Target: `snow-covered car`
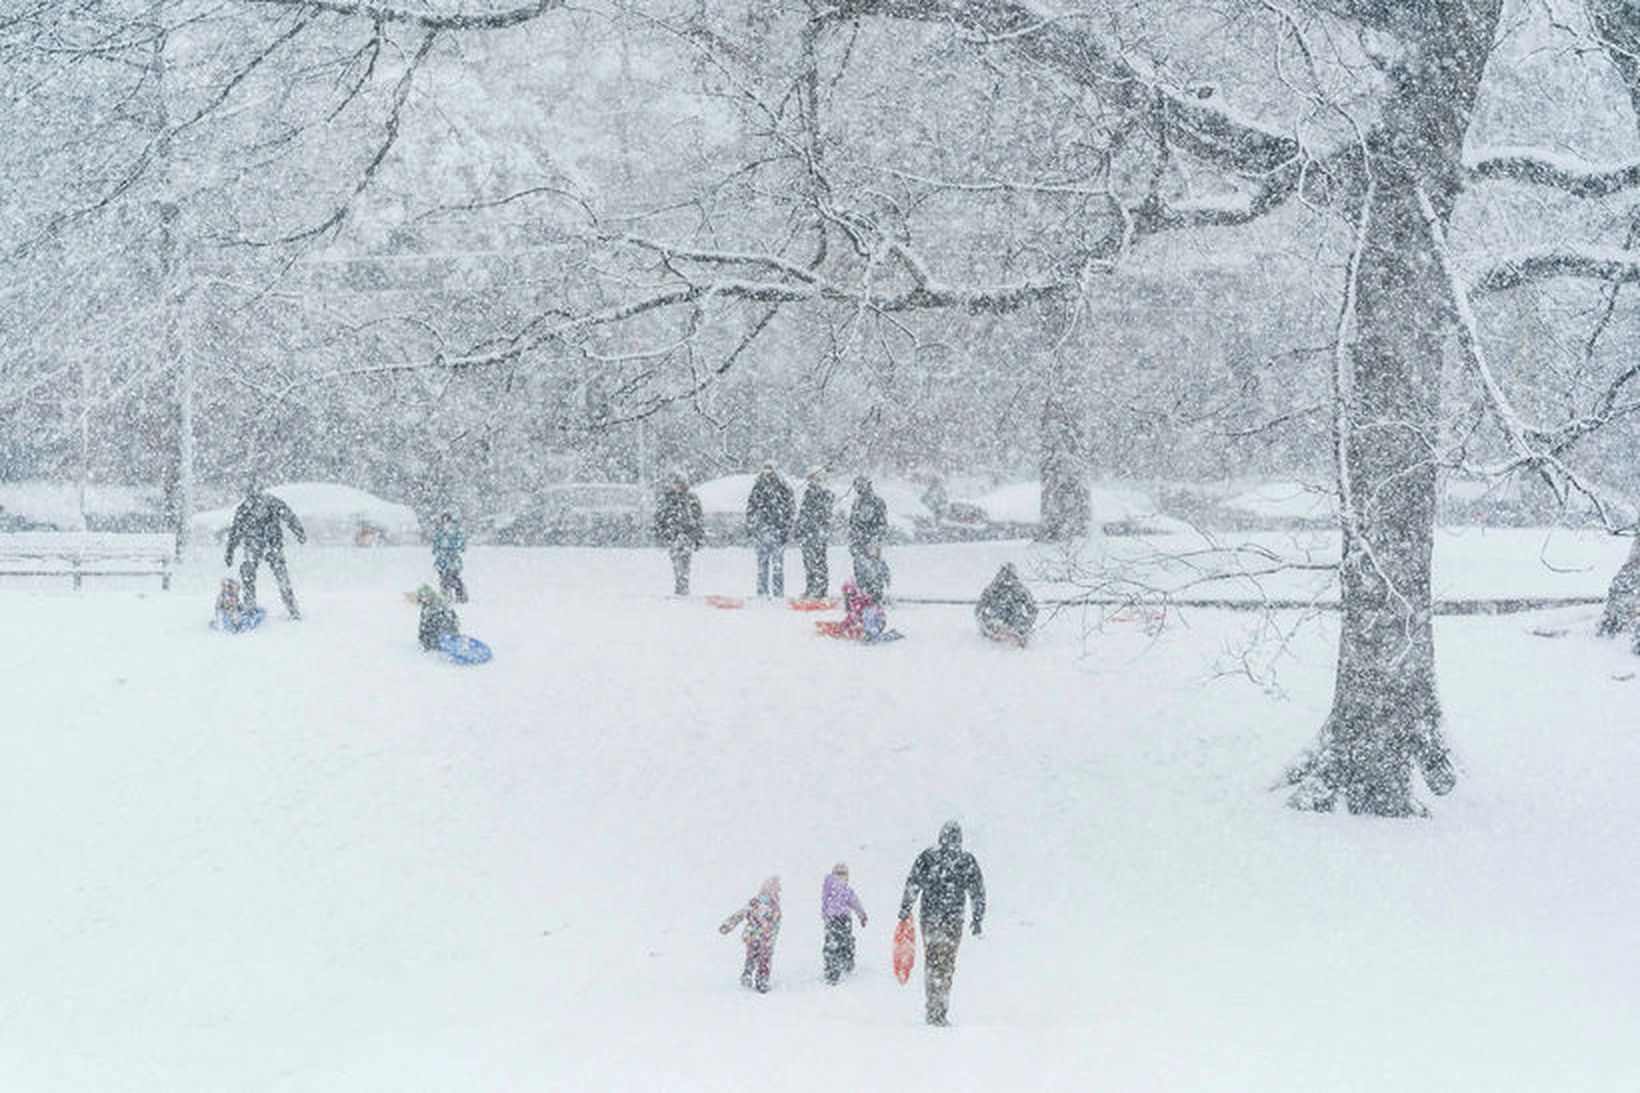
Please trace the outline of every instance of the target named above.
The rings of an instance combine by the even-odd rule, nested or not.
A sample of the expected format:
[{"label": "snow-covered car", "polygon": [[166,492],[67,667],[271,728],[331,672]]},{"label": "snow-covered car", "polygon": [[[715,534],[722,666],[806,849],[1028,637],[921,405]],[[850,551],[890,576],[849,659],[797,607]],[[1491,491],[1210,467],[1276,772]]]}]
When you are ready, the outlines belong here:
[{"label": "snow-covered car", "polygon": [[[293,482],[267,486],[266,492],[283,500],[301,522],[310,542],[319,545],[402,545],[419,543],[422,538],[415,512],[408,506],[386,500],[354,487],[335,483],[311,482]],[[196,539],[225,540],[237,506],[237,501],[230,505],[197,513],[191,522]]]},{"label": "snow-covered car", "polygon": [[641,486],[625,483],[582,482],[553,485],[540,490],[520,513],[499,522],[493,538],[496,543],[515,545],[639,546],[648,543],[653,501]]}]

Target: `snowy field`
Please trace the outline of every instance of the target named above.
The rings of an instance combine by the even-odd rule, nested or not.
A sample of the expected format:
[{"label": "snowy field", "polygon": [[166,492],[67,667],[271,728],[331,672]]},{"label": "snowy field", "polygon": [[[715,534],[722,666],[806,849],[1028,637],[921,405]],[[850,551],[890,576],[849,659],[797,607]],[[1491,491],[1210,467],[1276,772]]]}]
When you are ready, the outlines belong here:
[{"label": "snowy field", "polygon": [[[0,948],[0,1089],[13,1093],[73,1091],[908,1090],[1620,1090],[1640,1075],[1639,841],[1640,659],[1591,635],[1598,608],[1437,621],[1443,701],[1462,781],[1429,820],[1389,822],[1293,813],[1268,786],[1318,729],[1330,695],[1335,621],[1324,615],[1302,624],[1274,689],[1228,674],[1258,619],[1250,614],[1188,610],[1160,634],[1062,612],[1026,652],[982,643],[965,607],[902,606],[890,614],[908,640],[872,649],[815,638],[809,617],[772,605],[725,612],[673,598],[662,552],[473,549],[463,627],[496,647],[493,664],[459,669],[420,653],[404,592],[430,576],[426,549],[294,549],[290,558],[306,619],[286,621],[267,577],[268,625],[236,638],[206,629],[216,568],[185,566],[173,588],[0,582],[6,747],[0,842],[7,878]],[[907,866],[952,816],[984,868],[991,899],[985,937],[962,942],[948,1030],[922,1025],[921,971],[903,988],[889,974],[889,939]],[[1628,545],[1608,538],[1472,532],[1441,539],[1440,595],[1600,595]],[[973,595],[1017,543],[897,549],[891,557],[901,595]],[[871,917],[855,978],[831,989],[820,980],[819,884],[842,859]],[[785,919],[767,997],[739,989],[740,943],[715,928],[772,873],[783,877]],[[747,592],[751,552],[713,549],[696,561],[696,592]]]}]

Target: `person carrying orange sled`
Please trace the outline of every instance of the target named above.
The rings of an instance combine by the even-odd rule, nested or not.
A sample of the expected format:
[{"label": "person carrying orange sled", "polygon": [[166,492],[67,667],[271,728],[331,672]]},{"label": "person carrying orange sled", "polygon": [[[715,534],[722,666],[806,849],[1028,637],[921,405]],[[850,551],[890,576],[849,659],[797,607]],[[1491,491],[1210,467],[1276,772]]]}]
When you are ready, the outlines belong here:
[{"label": "person carrying orange sled", "polygon": [[743,938],[746,952],[741,981],[742,987],[753,988],[760,993],[768,993],[773,948],[781,923],[780,896],[780,879],[772,876],[764,882],[758,894],[720,926],[720,933],[727,934],[738,924],[744,922]]},{"label": "person carrying orange sled", "polygon": [[956,957],[967,901],[972,900],[971,931],[980,937],[986,905],[982,872],[974,856],[962,849],[962,831],[956,820],[943,824],[937,846],[923,851],[916,859],[907,879],[898,918],[907,920],[919,895],[925,958],[926,1021],[931,1025],[948,1025],[947,1013]]},{"label": "person carrying orange sled", "polygon": [[855,943],[850,912],[857,914],[862,928],[867,925],[867,915],[849,882],[849,871],[846,864],[838,863],[824,881],[822,888],[822,914],[825,931],[823,949],[823,964],[826,983],[835,985],[843,974],[853,971],[855,961]]}]

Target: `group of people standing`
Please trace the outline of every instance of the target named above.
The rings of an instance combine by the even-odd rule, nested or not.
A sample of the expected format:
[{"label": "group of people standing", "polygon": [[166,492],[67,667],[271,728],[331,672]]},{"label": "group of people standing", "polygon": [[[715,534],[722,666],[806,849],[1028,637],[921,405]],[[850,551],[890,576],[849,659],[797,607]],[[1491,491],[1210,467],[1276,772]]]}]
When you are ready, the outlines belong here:
[{"label": "group of people standing", "polygon": [[[910,918],[916,906],[923,933],[926,1022],[938,1026],[947,1025],[950,994],[965,916],[969,917],[972,935],[981,936],[986,904],[983,876],[976,857],[963,849],[961,828],[955,820],[942,825],[937,844],[918,854],[906,879],[898,916],[901,922]],[[780,879],[772,876],[763,883],[758,893],[718,928],[724,935],[741,924],[746,956],[740,980],[744,988],[768,993],[774,947],[781,926]],[[822,959],[825,981],[832,986],[855,967],[855,949],[852,914],[864,929],[869,916],[849,883],[848,865],[839,862],[821,884],[821,912],[824,928]]]},{"label": "group of people standing", "polygon": [[[828,550],[833,526],[836,497],[825,485],[823,469],[809,470],[801,501],[771,463],[764,463],[754,482],[745,505],[745,529],[754,547],[756,563],[756,595],[781,597],[785,594],[784,556],[787,545],[794,542],[800,547],[805,574],[803,599],[825,599],[830,593]],[[856,497],[848,518],[848,544],[853,564],[855,583],[874,600],[881,603],[891,576],[882,553],[888,532],[887,507],[866,476],[857,476],[851,486]],[[692,554],[705,543],[705,521],[701,504],[684,477],[678,474],[659,499],[654,520],[655,537],[667,548],[673,566],[675,594],[688,595]]]}]

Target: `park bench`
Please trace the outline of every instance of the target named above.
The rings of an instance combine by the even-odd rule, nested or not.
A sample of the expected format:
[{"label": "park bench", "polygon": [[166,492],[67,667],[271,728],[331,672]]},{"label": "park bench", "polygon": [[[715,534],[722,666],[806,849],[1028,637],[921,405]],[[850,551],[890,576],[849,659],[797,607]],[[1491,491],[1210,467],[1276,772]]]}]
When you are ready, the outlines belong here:
[{"label": "park bench", "polygon": [[85,577],[159,577],[163,590],[170,590],[173,541],[167,535],[28,531],[0,534],[0,579],[11,577],[67,577],[72,579],[74,589],[79,590]]}]

